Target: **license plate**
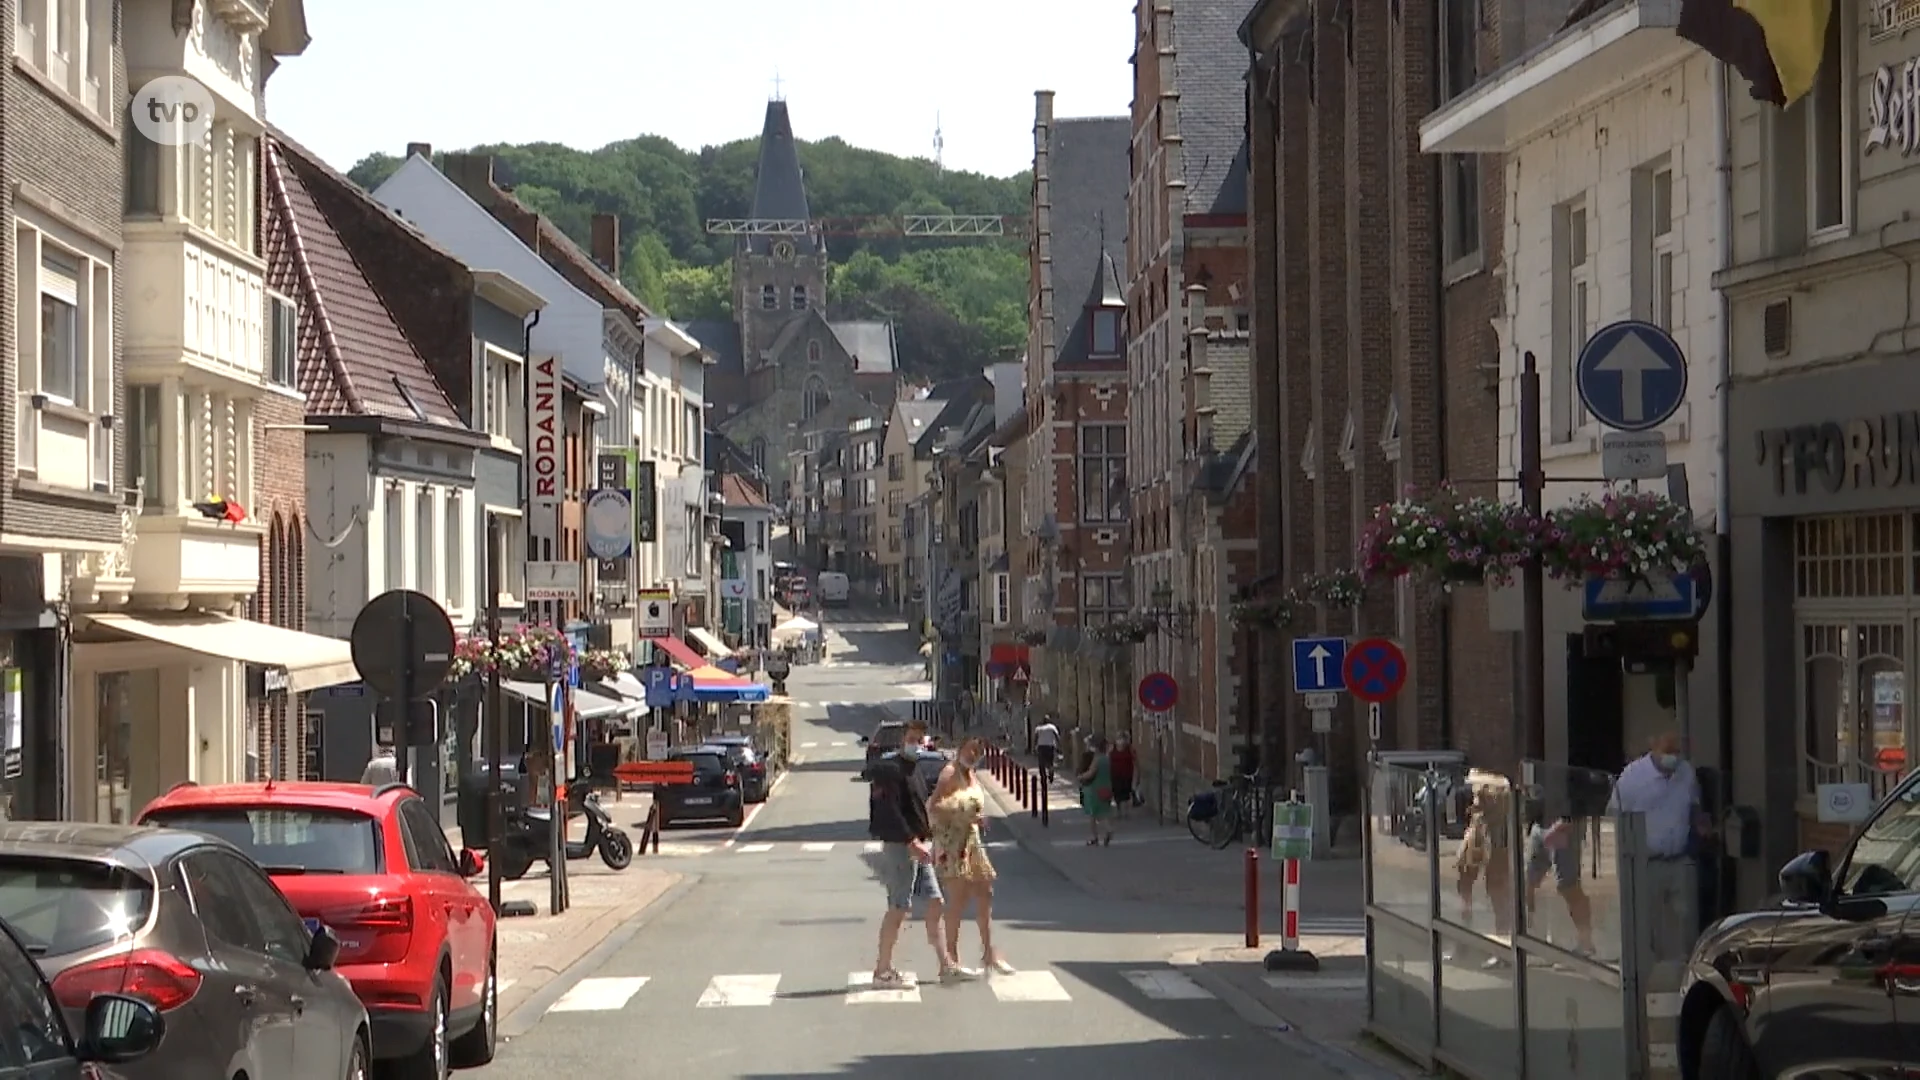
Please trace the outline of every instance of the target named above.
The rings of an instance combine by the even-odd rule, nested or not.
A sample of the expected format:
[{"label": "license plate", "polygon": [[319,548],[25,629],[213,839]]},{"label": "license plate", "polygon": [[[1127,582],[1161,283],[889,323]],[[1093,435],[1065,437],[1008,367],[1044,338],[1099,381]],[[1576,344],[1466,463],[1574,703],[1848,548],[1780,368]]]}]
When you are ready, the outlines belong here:
[{"label": "license plate", "polygon": [[703,806],[712,804],[713,800],[707,797],[697,797],[693,798],[688,798],[684,800],[685,804],[690,806],[699,805]]}]

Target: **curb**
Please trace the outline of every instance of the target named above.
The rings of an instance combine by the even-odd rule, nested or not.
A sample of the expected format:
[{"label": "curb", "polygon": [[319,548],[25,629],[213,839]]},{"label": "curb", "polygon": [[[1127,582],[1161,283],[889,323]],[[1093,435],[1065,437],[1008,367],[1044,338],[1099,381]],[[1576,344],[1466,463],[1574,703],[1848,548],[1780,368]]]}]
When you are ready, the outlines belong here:
[{"label": "curb", "polygon": [[679,900],[702,879],[698,874],[686,874],[642,909],[630,916],[597,944],[538,989],[502,1020],[500,1036],[510,1041],[531,1031],[561,997],[594,971],[603,966],[641,930],[657,914]]},{"label": "curb", "polygon": [[1320,1040],[1286,1019],[1224,977],[1205,969],[1206,951],[1188,951],[1171,956],[1168,962],[1223,1002],[1243,1020],[1261,1029],[1296,1052],[1340,1076],[1361,1080],[1403,1080],[1423,1074],[1400,1071],[1372,1061],[1352,1051]]},{"label": "curb", "polygon": [[1052,844],[1037,842],[1049,830],[1030,824],[1032,819],[1028,810],[1019,804],[997,779],[991,779],[983,785],[1002,811],[1003,821],[1022,820],[1022,825],[1007,824],[1007,828],[1021,848],[1046,865],[1057,874],[1090,895],[1098,896],[1102,892],[1096,882],[1062,862],[1054,852]]}]

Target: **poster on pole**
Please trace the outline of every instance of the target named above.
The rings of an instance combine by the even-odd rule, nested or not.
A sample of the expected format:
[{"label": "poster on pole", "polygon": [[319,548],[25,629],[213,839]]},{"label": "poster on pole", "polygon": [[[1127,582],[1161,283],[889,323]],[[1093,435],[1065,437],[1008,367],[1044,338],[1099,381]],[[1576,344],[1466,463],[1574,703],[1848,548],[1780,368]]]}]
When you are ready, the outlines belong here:
[{"label": "poster on pole", "polygon": [[566,485],[564,450],[564,419],[562,415],[562,368],[560,360],[552,355],[532,358],[528,366],[527,391],[528,433],[526,451],[529,510],[527,525],[530,559],[551,558],[558,541],[560,505]]}]

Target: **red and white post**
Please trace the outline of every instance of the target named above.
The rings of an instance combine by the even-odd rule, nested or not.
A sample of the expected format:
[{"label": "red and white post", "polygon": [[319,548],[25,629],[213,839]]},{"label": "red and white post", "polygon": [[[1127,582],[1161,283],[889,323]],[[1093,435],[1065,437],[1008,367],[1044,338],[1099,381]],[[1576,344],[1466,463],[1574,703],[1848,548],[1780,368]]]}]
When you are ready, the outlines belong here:
[{"label": "red and white post", "polygon": [[1273,845],[1281,865],[1283,912],[1280,948],[1266,953],[1264,968],[1270,972],[1314,972],[1319,970],[1318,959],[1311,953],[1301,947],[1300,921],[1302,856],[1311,854],[1311,810],[1301,799],[1297,791],[1284,801],[1275,804]]},{"label": "red and white post", "polygon": [[1300,944],[1299,919],[1300,895],[1300,860],[1291,858],[1282,860],[1283,906],[1282,951],[1298,953]]}]

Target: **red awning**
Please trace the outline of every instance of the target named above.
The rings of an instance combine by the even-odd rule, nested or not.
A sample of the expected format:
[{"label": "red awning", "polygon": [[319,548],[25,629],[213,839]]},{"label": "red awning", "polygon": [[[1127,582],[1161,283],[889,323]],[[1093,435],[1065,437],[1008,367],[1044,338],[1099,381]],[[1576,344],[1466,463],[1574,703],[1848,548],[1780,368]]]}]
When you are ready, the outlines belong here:
[{"label": "red awning", "polygon": [[667,655],[676,667],[687,670],[703,667],[708,661],[683,642],[672,638],[645,638],[646,642]]},{"label": "red awning", "polygon": [[1010,667],[1025,666],[1030,663],[1030,651],[1027,646],[1003,643],[995,643],[990,646],[989,663],[1005,665]]}]

